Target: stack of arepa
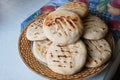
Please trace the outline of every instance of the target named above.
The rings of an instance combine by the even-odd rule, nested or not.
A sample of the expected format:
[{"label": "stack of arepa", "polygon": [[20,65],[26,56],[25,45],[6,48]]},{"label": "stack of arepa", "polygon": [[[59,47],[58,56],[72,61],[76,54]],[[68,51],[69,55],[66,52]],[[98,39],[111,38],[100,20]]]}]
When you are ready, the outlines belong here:
[{"label": "stack of arepa", "polygon": [[102,65],[110,59],[111,55],[111,50],[110,46],[106,40],[103,38],[105,37],[107,32],[108,32],[108,28],[106,24],[99,18],[96,16],[92,15],[88,15],[88,8],[86,4],[81,2],[68,2],[58,8],[54,11],[49,13],[40,15],[37,20],[36,18],[27,28],[26,36],[28,40],[33,41],[33,43],[32,50],[35,57],[40,63],[44,63],[53,71],[60,74],[67,75],[71,75],[82,70],[84,66],[85,67],[98,67]]}]

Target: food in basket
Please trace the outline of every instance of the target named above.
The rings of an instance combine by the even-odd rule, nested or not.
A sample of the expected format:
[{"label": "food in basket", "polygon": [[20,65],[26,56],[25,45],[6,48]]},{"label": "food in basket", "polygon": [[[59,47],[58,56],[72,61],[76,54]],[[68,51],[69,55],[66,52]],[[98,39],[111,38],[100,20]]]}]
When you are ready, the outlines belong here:
[{"label": "food in basket", "polygon": [[28,40],[33,41],[38,40],[42,40],[47,39],[47,38],[44,33],[43,28],[43,24],[44,18],[49,14],[42,14],[42,15],[37,18],[39,19],[35,19],[32,23],[29,24],[27,29],[26,36]]},{"label": "food in basket", "polygon": [[76,13],[81,17],[83,18],[84,17],[88,14],[88,8],[86,4],[82,2],[69,2],[67,3],[66,3],[58,8],[56,9],[59,10],[66,10],[71,11]]},{"label": "food in basket", "polygon": [[44,32],[48,39],[54,42],[55,43],[59,44],[60,45],[65,45],[76,42],[80,37],[82,35],[83,31],[83,26],[81,20],[78,15],[72,12],[63,10],[58,10],[54,11],[49,14],[48,15],[44,20],[43,27]]},{"label": "food in basket", "polygon": [[100,66],[109,60],[111,56],[111,51],[112,53],[110,45],[108,43],[105,39],[101,39],[99,40],[84,40],[85,44],[87,45],[88,53],[88,60],[86,64],[86,67],[99,67]]},{"label": "food in basket", "polygon": [[89,16],[85,18],[83,23],[85,30],[83,36],[85,39],[95,40],[100,39],[104,37],[108,31],[108,27],[107,26],[99,17],[91,15],[89,15]]},{"label": "food in basket", "polygon": [[87,52],[85,44],[80,40],[79,40],[75,43],[64,46],[61,46],[57,44],[53,43],[48,50],[46,55],[47,63],[48,67],[53,71],[57,73],[63,74],[66,75],[70,75],[75,74],[75,73],[80,71],[84,66],[86,62],[87,56]]},{"label": "food in basket", "polygon": [[46,39],[47,40],[43,40],[35,41],[33,43],[33,49],[32,50],[34,55],[37,59],[39,62],[43,62],[46,63],[46,54],[48,49],[52,43],[50,40]]},{"label": "food in basket", "polygon": [[[88,8],[85,3],[69,2],[68,2],[56,10],[46,15],[44,14],[40,15],[43,17],[39,19],[35,19],[32,23],[29,24],[27,29],[26,36],[28,40],[33,41],[33,47],[32,45],[33,53],[33,54],[35,57],[40,63],[43,62],[47,64],[47,67],[51,69],[51,71],[61,74],[66,75],[72,75],[76,73],[81,71],[86,68],[96,67],[102,66],[104,64],[109,60],[111,56],[111,51],[112,53],[110,46],[106,40],[104,38],[106,35],[108,31],[108,27],[107,26],[101,19],[96,16],[90,15],[87,16],[86,14],[90,14],[88,12]],[[35,35],[33,34],[37,34],[37,36]],[[44,35],[44,39],[43,37]],[[84,43],[85,41],[85,45]]]}]

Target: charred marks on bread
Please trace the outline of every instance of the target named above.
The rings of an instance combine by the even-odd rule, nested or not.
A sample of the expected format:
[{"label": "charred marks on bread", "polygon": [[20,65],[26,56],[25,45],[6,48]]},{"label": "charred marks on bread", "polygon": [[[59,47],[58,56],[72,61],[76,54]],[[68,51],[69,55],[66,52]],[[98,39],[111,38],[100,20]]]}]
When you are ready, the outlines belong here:
[{"label": "charred marks on bread", "polygon": [[46,24],[46,26],[50,27],[52,24],[51,22],[47,21]]},{"label": "charred marks on bread", "polygon": [[98,46],[101,48],[102,48],[102,45]]},{"label": "charred marks on bread", "polygon": [[55,45],[58,47],[63,47],[60,45]]},{"label": "charred marks on bread", "polygon": [[61,36],[63,35],[61,33],[57,33]]},{"label": "charred marks on bread", "polygon": [[97,60],[94,60],[95,63],[98,64]]},{"label": "charred marks on bread", "polygon": [[38,29],[37,25],[35,28],[36,29]]},{"label": "charred marks on bread", "polygon": [[58,26],[57,30],[59,30],[60,28],[64,29],[63,28],[60,21],[64,22],[63,21],[63,20],[60,19],[62,18],[57,18],[56,17],[55,22]]},{"label": "charred marks on bread", "polygon": [[58,67],[64,67],[62,65],[58,65]]},{"label": "charred marks on bread", "polygon": [[71,20],[75,22],[79,20],[78,19],[76,16],[74,19]]},{"label": "charred marks on bread", "polygon": [[101,61],[104,59],[100,58],[100,62]]},{"label": "charred marks on bread", "polygon": [[73,68],[73,63],[72,62],[68,63],[70,64],[70,68]]},{"label": "charred marks on bread", "polygon": [[96,49],[98,51],[102,54],[101,50],[99,50],[99,49],[95,43],[96,42],[94,42],[90,40],[89,41]]},{"label": "charred marks on bread", "polygon": [[31,25],[29,26],[33,27],[35,26]]},{"label": "charred marks on bread", "polygon": [[46,23],[45,21],[46,26],[51,27],[53,22],[53,20],[47,17],[46,18]]},{"label": "charred marks on bread", "polygon": [[66,63],[68,62],[64,61],[62,62]]},{"label": "charred marks on bread", "polygon": [[67,19],[63,16],[59,17],[61,18],[61,22],[65,25],[66,25],[66,20],[64,19]]},{"label": "charred marks on bread", "polygon": [[75,51],[75,53],[78,53],[78,51]]},{"label": "charred marks on bread", "polygon": [[92,48],[91,50],[90,48],[90,52],[93,52]]},{"label": "charred marks on bread", "polygon": [[65,51],[61,49],[61,52],[63,52]]},{"label": "charred marks on bread", "polygon": [[111,52],[112,51],[106,49],[103,51],[107,52]]},{"label": "charred marks on bread", "polygon": [[53,55],[54,54],[50,53],[50,56],[53,57]]},{"label": "charred marks on bread", "polygon": [[93,31],[97,32],[99,31],[95,30]]},{"label": "charred marks on bread", "polygon": [[58,58],[67,58],[67,56],[65,55],[58,55]]},{"label": "charred marks on bread", "polygon": [[34,22],[33,24],[36,25],[38,24]]},{"label": "charred marks on bread", "polygon": [[54,50],[57,52],[59,50]]},{"label": "charred marks on bread", "polygon": [[73,29],[75,28],[74,24],[69,20],[67,20],[69,24],[70,24]]},{"label": "charred marks on bread", "polygon": [[102,28],[102,30],[106,30],[106,28]]},{"label": "charred marks on bread", "polygon": [[[56,21],[57,25],[60,20],[62,24],[63,23],[65,26],[67,23],[68,22],[74,30],[75,26],[74,23],[77,19],[73,19],[75,20],[74,22],[70,17],[70,16],[65,17],[63,16],[60,17],[55,19],[55,23]],[[71,31],[71,28],[68,30]],[[66,21],[67,21],[67,22],[66,23]],[[59,24],[60,26],[60,23]],[[61,26],[62,28],[62,25]]]},{"label": "charred marks on bread", "polygon": [[62,52],[66,52],[70,53],[69,49],[66,47],[60,47],[61,51]]},{"label": "charred marks on bread", "polygon": [[53,62],[61,62],[58,60],[53,60]]}]

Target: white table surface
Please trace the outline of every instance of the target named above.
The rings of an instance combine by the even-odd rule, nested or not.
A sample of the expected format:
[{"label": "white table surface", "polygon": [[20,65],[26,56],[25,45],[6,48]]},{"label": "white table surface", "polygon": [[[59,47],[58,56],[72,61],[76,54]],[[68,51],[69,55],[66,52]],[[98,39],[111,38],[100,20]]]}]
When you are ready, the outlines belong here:
[{"label": "white table surface", "polygon": [[[29,69],[23,62],[19,55],[18,50],[18,40],[20,33],[20,25],[22,22],[23,21],[37,10],[46,3],[49,1],[47,0],[0,0],[0,80],[47,80],[47,79],[40,76]],[[92,78],[86,80],[103,80],[103,78],[107,70],[106,68],[106,70]]]}]

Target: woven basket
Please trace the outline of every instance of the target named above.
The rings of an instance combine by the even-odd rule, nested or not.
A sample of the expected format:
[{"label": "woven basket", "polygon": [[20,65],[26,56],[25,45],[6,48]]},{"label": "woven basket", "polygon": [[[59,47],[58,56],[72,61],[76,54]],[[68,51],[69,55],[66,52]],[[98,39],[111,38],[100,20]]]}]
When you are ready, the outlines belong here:
[{"label": "woven basket", "polygon": [[[70,75],[70,76],[58,74],[49,69],[48,67],[42,64],[38,61],[37,60],[34,56],[31,49],[31,43],[28,39],[27,41],[26,34],[26,30],[29,25],[28,24],[21,34],[19,40],[18,46],[20,55],[25,64],[32,70],[38,74],[48,78],[52,80],[57,80],[55,79],[60,80],[74,80],[79,79],[79,80],[90,76],[93,75],[94,75],[102,71],[108,64],[108,62],[105,64],[99,67],[95,68],[85,68],[80,72],[73,75]],[[107,32],[109,33],[105,36],[108,36],[105,38],[109,43],[111,46],[112,50],[114,50],[114,40],[112,36],[111,32]]]}]

